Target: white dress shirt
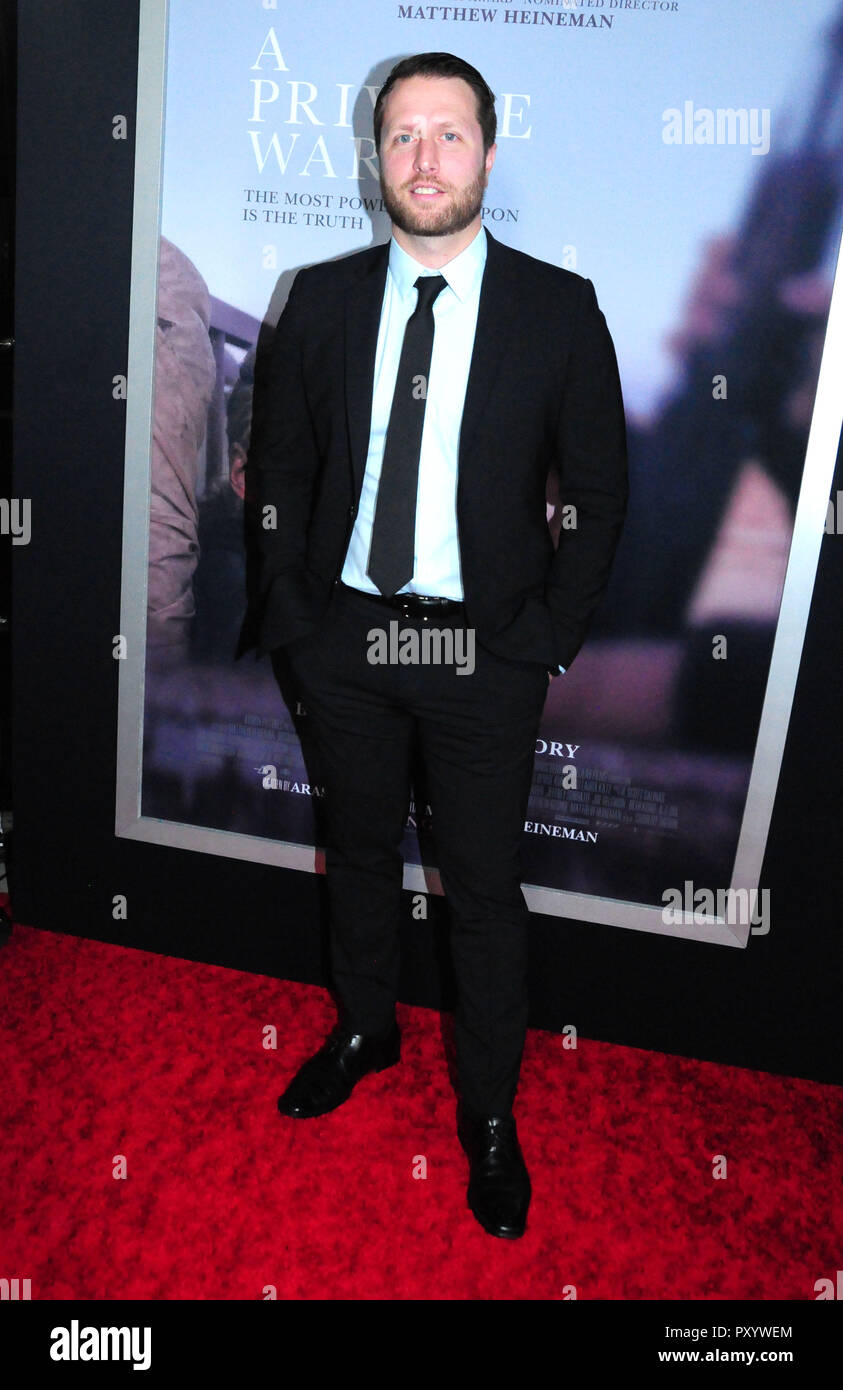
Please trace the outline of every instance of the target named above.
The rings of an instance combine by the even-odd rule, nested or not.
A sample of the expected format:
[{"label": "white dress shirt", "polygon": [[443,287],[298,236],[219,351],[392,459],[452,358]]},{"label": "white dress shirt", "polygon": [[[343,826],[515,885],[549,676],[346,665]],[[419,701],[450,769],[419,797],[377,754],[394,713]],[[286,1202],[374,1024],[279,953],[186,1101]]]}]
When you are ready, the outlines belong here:
[{"label": "white dress shirt", "polygon": [[459,434],[475,334],[480,289],[487,248],[485,231],[481,228],[469,246],[437,271],[416,262],[392,237],[376,352],[370,438],[359,505],[341,578],[346,584],[369,593],[379,592],[367,572],[373,522],[385,441],[406,325],[417,304],[416,279],[421,275],[441,275],[448,281],[433,304],[435,330],[420,451],[414,550],[414,577],[399,591],[462,600],[464,596],[460,566],[456,506]]}]

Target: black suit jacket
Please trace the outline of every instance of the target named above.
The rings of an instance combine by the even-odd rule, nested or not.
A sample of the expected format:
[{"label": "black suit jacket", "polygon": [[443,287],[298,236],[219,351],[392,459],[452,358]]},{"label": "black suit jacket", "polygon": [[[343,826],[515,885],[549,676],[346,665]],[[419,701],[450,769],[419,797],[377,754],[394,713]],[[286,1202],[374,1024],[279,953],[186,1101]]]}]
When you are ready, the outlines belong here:
[{"label": "black suit jacket", "polygon": [[[622,398],[614,347],[590,280],[538,260],[497,241],[487,230],[488,245],[459,443],[457,499],[458,534],[467,619],[482,644],[503,657],[568,667],[579,649],[606,584],[627,506],[626,438]],[[369,441],[375,355],[388,261],[388,243],[298,272],[276,330],[249,456],[256,475],[262,606],[260,651],[269,652],[311,631],[321,618],[342,569],[362,484]],[[558,468],[560,504],[575,506],[576,528],[563,530],[555,551],[546,520],[546,478]]]}]

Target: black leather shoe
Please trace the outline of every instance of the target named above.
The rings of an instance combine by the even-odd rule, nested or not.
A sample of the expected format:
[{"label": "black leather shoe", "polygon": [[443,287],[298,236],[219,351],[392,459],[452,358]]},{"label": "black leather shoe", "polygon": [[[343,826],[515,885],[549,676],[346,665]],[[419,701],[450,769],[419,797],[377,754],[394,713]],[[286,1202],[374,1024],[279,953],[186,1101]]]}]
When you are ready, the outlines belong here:
[{"label": "black leather shoe", "polygon": [[505,1238],[517,1238],[524,1234],[531,1193],[531,1183],[518,1140],[515,1121],[513,1117],[489,1116],[470,1118],[462,1111],[458,1123],[458,1135],[470,1161],[470,1178],[468,1188],[468,1204],[477,1220],[489,1234]]},{"label": "black leather shoe", "polygon": [[340,1023],[336,1025],[319,1051],[304,1064],[278,1101],[278,1109],[284,1115],[299,1118],[316,1117],[335,1109],[347,1100],[357,1082],[368,1073],[383,1071],[400,1060],[400,1034],[396,1023],[385,1039],[353,1033]]}]

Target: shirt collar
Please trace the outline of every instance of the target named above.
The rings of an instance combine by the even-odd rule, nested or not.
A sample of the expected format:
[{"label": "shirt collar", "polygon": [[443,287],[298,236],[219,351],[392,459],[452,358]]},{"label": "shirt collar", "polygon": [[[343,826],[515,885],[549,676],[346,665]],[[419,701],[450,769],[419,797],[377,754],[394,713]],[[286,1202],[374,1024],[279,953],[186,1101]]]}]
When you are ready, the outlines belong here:
[{"label": "shirt collar", "polygon": [[399,245],[393,236],[390,241],[389,268],[394,284],[402,298],[416,297],[415,282],[419,275],[441,274],[461,302],[465,301],[476,287],[482,274],[487,254],[487,242],[485,230],[482,226],[470,244],[450,261],[436,271],[417,261]]}]

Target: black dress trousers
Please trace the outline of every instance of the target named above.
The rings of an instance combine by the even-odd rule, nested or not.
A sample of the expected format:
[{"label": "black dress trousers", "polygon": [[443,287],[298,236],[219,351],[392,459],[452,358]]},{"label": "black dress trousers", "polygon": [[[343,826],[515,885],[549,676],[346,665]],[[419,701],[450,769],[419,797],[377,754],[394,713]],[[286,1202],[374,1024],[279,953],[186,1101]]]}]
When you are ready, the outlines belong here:
[{"label": "black dress trousers", "polygon": [[[519,853],[532,775],[536,736],[548,685],[547,669],[539,663],[504,659],[474,643],[473,672],[455,663],[374,664],[372,634],[397,621],[401,630],[461,626],[463,620],[409,618],[361,593],[338,586],[325,617],[315,631],[275,653],[273,661],[289,662],[307,709],[325,788],[326,870],[330,910],[331,963],[344,1023],[359,1033],[382,1033],[394,1020],[399,974],[399,924],[402,918],[402,841],[410,799],[413,749],[418,737],[424,762],[438,864],[451,920],[451,947],[458,992],[455,1026],[459,1085],[466,1108],[477,1114],[511,1114],[525,1037],[528,1007],[526,984],[528,914],[521,889]],[[469,632],[463,630],[461,655],[470,652]]]}]

